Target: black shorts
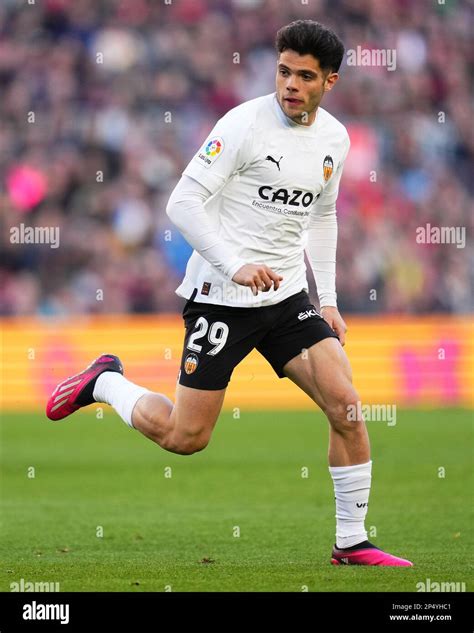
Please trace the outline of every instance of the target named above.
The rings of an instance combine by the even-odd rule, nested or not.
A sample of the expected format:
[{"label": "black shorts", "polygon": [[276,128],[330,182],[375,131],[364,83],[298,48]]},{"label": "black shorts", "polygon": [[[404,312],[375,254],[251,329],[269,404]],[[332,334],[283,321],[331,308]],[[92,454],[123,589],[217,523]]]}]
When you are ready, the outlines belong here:
[{"label": "black shorts", "polygon": [[284,378],[283,368],[287,362],[314,344],[328,337],[338,338],[334,331],[318,313],[310,301],[308,295],[304,290],[276,304],[269,306],[249,308],[201,303],[189,299],[183,310],[186,332],[179,378],[179,384],[189,387],[206,390],[216,390],[223,389],[228,385],[234,368],[255,348],[265,357],[280,378]]}]

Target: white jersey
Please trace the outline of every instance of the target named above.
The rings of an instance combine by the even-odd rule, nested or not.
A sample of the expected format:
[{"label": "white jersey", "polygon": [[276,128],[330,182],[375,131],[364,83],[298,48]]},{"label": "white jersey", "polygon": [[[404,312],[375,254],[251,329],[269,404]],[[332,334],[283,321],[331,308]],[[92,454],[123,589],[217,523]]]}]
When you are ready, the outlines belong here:
[{"label": "white jersey", "polygon": [[184,280],[177,290],[177,294],[188,299],[194,294],[194,300],[198,302],[247,307],[275,304],[304,289],[308,289],[304,252],[310,215],[318,213],[318,205],[330,205],[336,202],[343,164],[349,149],[349,138],[346,128],[323,108],[318,108],[315,122],[310,126],[299,125],[286,116],[273,93],[241,104],[221,118],[183,173],[198,182],[213,194],[204,205],[222,242],[231,254],[248,263],[265,264],[284,278],[279,289],[254,296],[249,288],[236,284],[195,251],[188,262]]}]

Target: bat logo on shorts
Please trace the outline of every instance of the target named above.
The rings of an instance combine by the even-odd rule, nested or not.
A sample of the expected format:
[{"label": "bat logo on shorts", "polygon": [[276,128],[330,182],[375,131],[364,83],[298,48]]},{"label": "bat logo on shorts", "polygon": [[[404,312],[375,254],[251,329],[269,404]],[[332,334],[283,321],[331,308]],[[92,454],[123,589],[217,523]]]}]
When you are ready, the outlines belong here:
[{"label": "bat logo on shorts", "polygon": [[199,363],[199,360],[196,354],[188,354],[184,362],[184,369],[187,375],[191,374],[195,372]]}]

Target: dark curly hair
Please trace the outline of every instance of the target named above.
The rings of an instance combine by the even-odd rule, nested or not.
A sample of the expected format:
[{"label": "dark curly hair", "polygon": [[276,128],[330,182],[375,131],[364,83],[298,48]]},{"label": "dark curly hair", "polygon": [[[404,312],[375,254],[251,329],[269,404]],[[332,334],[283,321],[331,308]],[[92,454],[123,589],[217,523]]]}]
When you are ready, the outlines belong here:
[{"label": "dark curly hair", "polygon": [[301,55],[310,54],[318,60],[322,70],[336,72],[339,70],[344,54],[344,45],[335,33],[318,22],[311,20],[297,20],[283,27],[277,32],[275,46],[279,54],[288,49],[295,51]]}]

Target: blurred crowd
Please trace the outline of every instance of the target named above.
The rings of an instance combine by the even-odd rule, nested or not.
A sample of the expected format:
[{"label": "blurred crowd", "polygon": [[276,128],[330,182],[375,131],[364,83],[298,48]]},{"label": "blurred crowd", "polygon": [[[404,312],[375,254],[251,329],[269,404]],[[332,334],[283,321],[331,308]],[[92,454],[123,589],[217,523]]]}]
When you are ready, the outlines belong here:
[{"label": "blurred crowd", "polygon": [[[0,7],[0,204],[1,208],[0,315],[175,312],[183,306],[175,292],[191,249],[165,215],[166,200],[189,161],[219,117],[239,103],[274,91],[275,63],[274,40],[277,29],[295,19],[314,18],[335,29],[348,49],[396,49],[396,69],[342,64],[340,82],[321,104],[345,124],[353,141],[338,201],[339,231],[337,282],[340,309],[344,312],[375,313],[469,312],[472,308],[471,283],[474,258],[468,247],[472,233],[472,160],[474,144],[470,106],[472,83],[472,4],[465,0],[265,0],[38,0],[34,1],[2,0]],[[466,245],[417,243],[417,228],[429,226],[466,227]],[[59,227],[60,247],[45,243],[15,243],[10,228],[25,227]]]}]

